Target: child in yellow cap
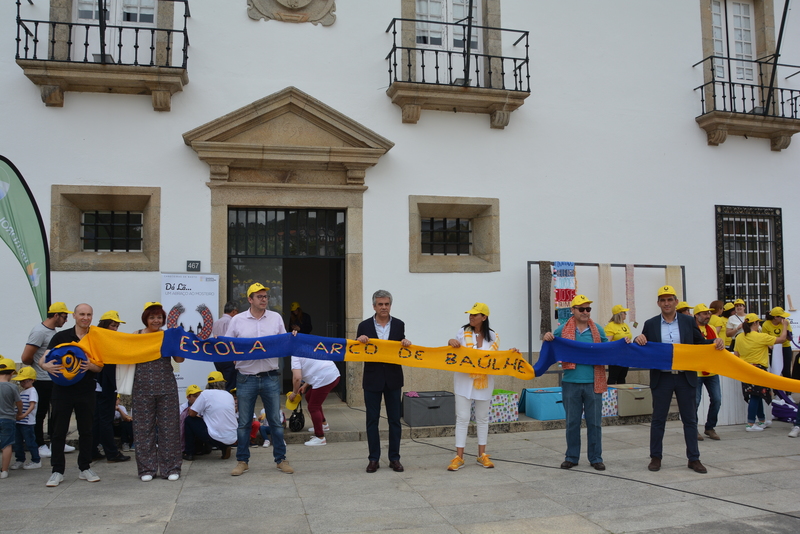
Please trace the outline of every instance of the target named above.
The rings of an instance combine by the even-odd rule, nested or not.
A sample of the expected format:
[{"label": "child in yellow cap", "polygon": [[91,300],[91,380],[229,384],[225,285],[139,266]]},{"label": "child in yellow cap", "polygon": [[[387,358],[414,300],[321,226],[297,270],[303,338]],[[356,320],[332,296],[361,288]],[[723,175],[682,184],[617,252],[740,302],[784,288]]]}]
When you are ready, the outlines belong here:
[{"label": "child in yellow cap", "polygon": [[[41,458],[35,436],[35,427],[38,401],[39,399],[37,390],[32,386],[36,377],[36,372],[33,367],[23,367],[12,380],[19,382],[21,390],[20,394],[23,410],[22,416],[16,421],[16,435],[14,447],[15,461],[10,467],[13,471],[20,468],[27,469],[37,469],[42,467]],[[25,446],[31,453],[31,460],[26,463]]]},{"label": "child in yellow cap", "polygon": [[0,451],[2,451],[2,462],[0,470],[0,479],[7,479],[12,455],[12,445],[15,441],[16,431],[16,422],[20,417],[23,411],[22,404],[18,389],[11,381],[12,376],[16,371],[16,364],[11,360],[0,356]]}]

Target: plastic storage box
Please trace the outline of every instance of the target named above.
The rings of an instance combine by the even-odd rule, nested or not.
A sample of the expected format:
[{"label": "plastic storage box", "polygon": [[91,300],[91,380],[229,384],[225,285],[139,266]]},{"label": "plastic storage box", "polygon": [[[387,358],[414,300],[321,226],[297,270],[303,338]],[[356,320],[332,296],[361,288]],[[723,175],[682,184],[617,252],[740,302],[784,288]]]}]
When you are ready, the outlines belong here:
[{"label": "plastic storage box", "polygon": [[402,400],[402,414],[405,421],[411,427],[428,426],[442,426],[455,425],[455,398],[454,393],[445,391],[429,391],[427,392],[415,392],[419,397],[410,397],[404,394]]},{"label": "plastic storage box", "polygon": [[554,420],[565,419],[565,412],[562,399],[562,387],[548,387],[546,388],[528,388],[523,390],[520,399],[520,411],[524,410],[526,415],[531,418],[539,420]]},{"label": "plastic storage box", "polygon": [[648,385],[637,384],[620,384],[608,386],[617,390],[617,404],[619,416],[626,416],[645,415],[652,414],[652,393]]}]

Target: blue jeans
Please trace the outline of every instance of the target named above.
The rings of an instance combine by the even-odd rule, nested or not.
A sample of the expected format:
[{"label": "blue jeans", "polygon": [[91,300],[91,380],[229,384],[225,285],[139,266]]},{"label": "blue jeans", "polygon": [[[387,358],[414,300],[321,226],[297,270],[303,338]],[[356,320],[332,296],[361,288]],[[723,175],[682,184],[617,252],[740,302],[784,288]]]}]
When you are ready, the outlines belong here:
[{"label": "blue jeans", "polygon": [[720,379],[718,375],[711,376],[698,376],[697,380],[696,395],[696,401],[699,408],[702,398],[703,384],[708,392],[710,402],[707,417],[705,424],[705,430],[711,430],[716,427],[718,420],[718,416],[721,405],[721,394]]},{"label": "blue jeans", "polygon": [[21,462],[25,462],[25,446],[27,446],[31,454],[31,460],[33,463],[37,463],[41,461],[37,443],[35,439],[35,425],[21,424],[16,424],[16,439],[14,449],[16,460]]},{"label": "blue jeans", "polygon": [[566,415],[566,433],[567,449],[564,460],[578,464],[581,448],[581,417],[585,412],[588,445],[587,456],[591,464],[602,462],[602,442],[601,419],[602,395],[594,392],[594,383],[580,383],[562,382],[562,397]]},{"label": "blue jeans", "polygon": [[759,421],[765,421],[765,415],[763,399],[759,397],[751,396],[750,397],[748,405],[748,410],[747,419],[748,423],[753,424],[756,420],[757,417]]},{"label": "blue jeans", "polygon": [[283,428],[280,421],[280,377],[277,370],[274,375],[266,376],[237,374],[237,394],[239,410],[239,417],[237,433],[238,442],[237,449],[237,461],[248,462],[250,457],[250,435],[257,396],[261,396],[272,437],[273,455],[276,464],[285,460],[286,450],[283,434]]}]

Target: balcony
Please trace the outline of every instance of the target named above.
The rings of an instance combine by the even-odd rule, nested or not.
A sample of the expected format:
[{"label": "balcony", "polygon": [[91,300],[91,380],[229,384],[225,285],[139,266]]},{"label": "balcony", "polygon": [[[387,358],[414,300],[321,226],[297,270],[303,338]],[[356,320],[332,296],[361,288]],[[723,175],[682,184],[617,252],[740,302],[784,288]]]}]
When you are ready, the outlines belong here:
[{"label": "balcony", "polygon": [[[20,16],[21,1],[17,0],[16,62],[31,81],[40,88],[42,100],[48,107],[64,107],[64,93],[69,91],[101,93],[150,95],[154,111],[167,111],[171,110],[171,97],[188,83],[187,65],[189,41],[186,25],[190,14],[187,0],[160,0],[157,24],[162,27],[107,24],[102,16],[95,22],[72,22],[56,20],[43,21],[24,19]],[[173,2],[184,3],[183,30],[171,28],[174,10]],[[177,61],[173,61],[173,56],[181,56]]]},{"label": "balcony", "polygon": [[[466,22],[447,23],[413,19],[394,18],[385,32],[393,34],[393,47],[386,57],[389,65],[389,87],[386,94],[402,109],[402,122],[416,124],[423,109],[453,112],[482,113],[490,115],[490,128],[501,129],[508,125],[511,112],[519,108],[530,94],[529,49],[528,32],[524,31],[472,25]],[[514,40],[513,47],[524,41],[524,52],[514,56],[503,55],[502,38],[505,34]]]},{"label": "balcony", "polygon": [[[779,151],[788,147],[794,133],[800,132],[800,88],[776,87],[777,80],[788,80],[800,72],[800,66],[780,64],[774,61],[740,59],[716,56],[711,56],[694,65],[702,64],[708,81],[695,89],[700,95],[702,114],[695,118],[700,127],[707,132],[708,145],[716,146],[724,142],[731,135],[769,139],[772,151]],[[729,81],[731,72],[735,81]]]}]

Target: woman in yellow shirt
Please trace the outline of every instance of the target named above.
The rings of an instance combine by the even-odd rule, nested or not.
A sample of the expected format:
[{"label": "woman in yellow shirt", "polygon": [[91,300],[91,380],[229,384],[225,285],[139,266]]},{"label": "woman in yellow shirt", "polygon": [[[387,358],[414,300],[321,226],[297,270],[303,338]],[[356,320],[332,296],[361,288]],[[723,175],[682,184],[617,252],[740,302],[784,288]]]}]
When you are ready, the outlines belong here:
[{"label": "woman in yellow shirt", "polygon": [[[778,337],[760,332],[760,320],[756,314],[750,313],[743,318],[741,333],[737,337],[735,348],[735,354],[743,360],[763,370],[767,370],[769,363],[769,351],[774,344],[781,344],[786,340],[788,321],[783,318],[783,333]],[[748,410],[746,431],[762,431],[766,426],[764,409],[762,399],[771,404],[771,390],[765,387],[742,383],[744,397],[748,402]]]},{"label": "woman in yellow shirt", "polygon": [[[609,341],[615,341],[626,338],[632,340],[632,335],[629,326],[624,322],[627,316],[628,309],[619,304],[612,307],[612,317],[608,324],[604,328]],[[608,377],[607,382],[609,385],[616,384],[625,384],[627,374],[629,367],[610,365],[608,367]]]}]

